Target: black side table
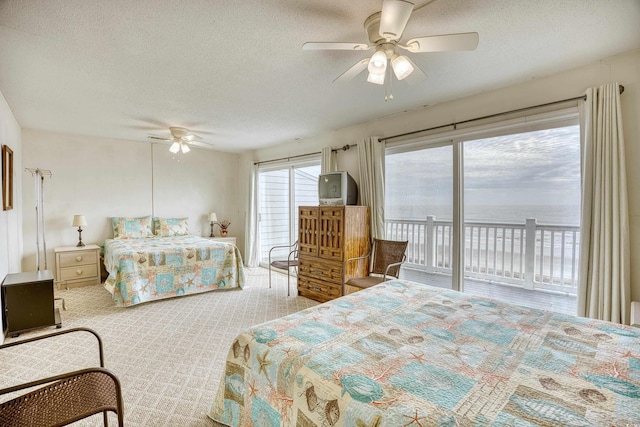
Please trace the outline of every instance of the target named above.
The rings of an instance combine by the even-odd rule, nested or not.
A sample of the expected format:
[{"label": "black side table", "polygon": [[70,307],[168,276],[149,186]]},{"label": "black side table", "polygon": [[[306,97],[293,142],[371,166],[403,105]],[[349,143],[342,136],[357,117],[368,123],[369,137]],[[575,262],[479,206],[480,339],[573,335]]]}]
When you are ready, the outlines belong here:
[{"label": "black side table", "polygon": [[17,337],[20,333],[34,329],[51,326],[61,327],[60,311],[54,307],[54,281],[52,273],[46,269],[42,271],[28,272],[9,274],[4,278],[1,288],[3,302],[2,311],[2,317],[5,327],[4,336]]}]

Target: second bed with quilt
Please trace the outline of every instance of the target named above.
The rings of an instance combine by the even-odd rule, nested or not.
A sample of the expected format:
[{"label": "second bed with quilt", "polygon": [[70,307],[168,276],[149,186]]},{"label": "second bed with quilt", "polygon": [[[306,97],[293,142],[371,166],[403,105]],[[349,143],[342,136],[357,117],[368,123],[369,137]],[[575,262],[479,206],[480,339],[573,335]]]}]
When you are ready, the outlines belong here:
[{"label": "second bed with quilt", "polygon": [[[128,306],[159,299],[223,289],[242,288],[244,284],[244,273],[242,259],[239,251],[235,245],[187,234],[186,226],[172,226],[170,221],[158,221],[157,227],[165,231],[156,235],[146,230],[150,217],[129,219],[130,225],[126,227],[127,222],[120,219],[117,229],[114,220],[114,239],[109,239],[104,242],[104,264],[109,275],[103,286],[111,293],[117,306]],[[183,230],[171,233],[166,231]]]}]

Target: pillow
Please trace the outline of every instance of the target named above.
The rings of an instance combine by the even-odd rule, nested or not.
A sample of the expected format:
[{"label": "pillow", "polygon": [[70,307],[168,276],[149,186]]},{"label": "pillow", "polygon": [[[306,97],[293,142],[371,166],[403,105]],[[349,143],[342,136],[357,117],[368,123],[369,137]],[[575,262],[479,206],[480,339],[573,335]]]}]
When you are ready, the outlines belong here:
[{"label": "pillow", "polygon": [[187,235],[189,234],[188,229],[188,218],[160,218],[158,219],[160,227],[156,231],[156,235],[163,237],[167,237]]},{"label": "pillow", "polygon": [[153,235],[151,229],[151,216],[144,217],[135,218],[119,217],[111,217],[114,236],[114,239],[120,239],[137,238],[152,237]]}]

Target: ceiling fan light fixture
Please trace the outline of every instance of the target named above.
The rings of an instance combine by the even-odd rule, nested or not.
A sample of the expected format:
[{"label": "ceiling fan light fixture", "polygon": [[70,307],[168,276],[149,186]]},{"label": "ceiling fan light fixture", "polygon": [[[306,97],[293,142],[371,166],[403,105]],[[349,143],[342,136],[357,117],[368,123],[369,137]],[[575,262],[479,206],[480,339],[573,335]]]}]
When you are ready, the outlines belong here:
[{"label": "ceiling fan light fixture", "polygon": [[379,73],[374,73],[370,72],[367,79],[368,82],[380,85],[383,85],[385,80],[385,73],[377,74]]},{"label": "ceiling fan light fixture", "polygon": [[384,76],[387,66],[387,57],[384,51],[379,50],[374,53],[369,61],[368,68],[370,74],[381,74]]},{"label": "ceiling fan light fixture", "polygon": [[414,71],[414,67],[411,63],[405,56],[395,53],[392,58],[391,61],[392,68],[397,79],[402,80],[410,75]]},{"label": "ceiling fan light fixture", "polygon": [[181,142],[180,145],[183,155],[184,154],[188,153],[190,150],[187,143]]},{"label": "ceiling fan light fixture", "polygon": [[175,154],[179,152],[180,150],[180,143],[176,141],[174,141],[171,146],[169,150],[171,153]]}]

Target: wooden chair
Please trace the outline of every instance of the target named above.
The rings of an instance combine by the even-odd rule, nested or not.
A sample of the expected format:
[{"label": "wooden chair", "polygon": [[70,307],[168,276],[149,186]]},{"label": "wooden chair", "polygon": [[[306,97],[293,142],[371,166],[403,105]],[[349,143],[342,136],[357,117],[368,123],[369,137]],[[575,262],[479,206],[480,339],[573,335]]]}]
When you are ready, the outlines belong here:
[{"label": "wooden chair", "polygon": [[73,328],[6,344],[0,346],[0,351],[15,346],[79,331],[89,332],[96,337],[98,344],[100,367],[82,369],[6,388],[0,390],[0,396],[39,386],[43,386],[7,401],[0,403],[0,426],[25,427],[42,427],[63,426],[96,414],[103,413],[104,426],[108,425],[107,411],[114,412],[118,418],[118,426],[123,427],[123,403],[120,383],[115,374],[104,368],[104,359],[102,341],[96,332],[87,328]]},{"label": "wooden chair", "polygon": [[398,278],[401,264],[405,261],[406,257],[405,252],[409,241],[398,241],[375,239],[370,253],[361,257],[346,259],[343,271],[347,272],[347,264],[360,260],[369,259],[369,274],[364,277],[349,278],[344,285],[344,295],[376,285],[385,281],[390,277]]},{"label": "wooden chair", "polygon": [[[290,296],[290,268],[295,268],[297,275],[298,259],[298,240],[291,245],[280,245],[272,247],[269,251],[269,288],[271,288],[271,271],[272,267],[277,269],[286,270],[287,272],[287,287],[288,291],[287,296]],[[272,251],[275,249],[283,249],[288,248],[288,254],[287,259],[281,260],[272,260]]]}]

